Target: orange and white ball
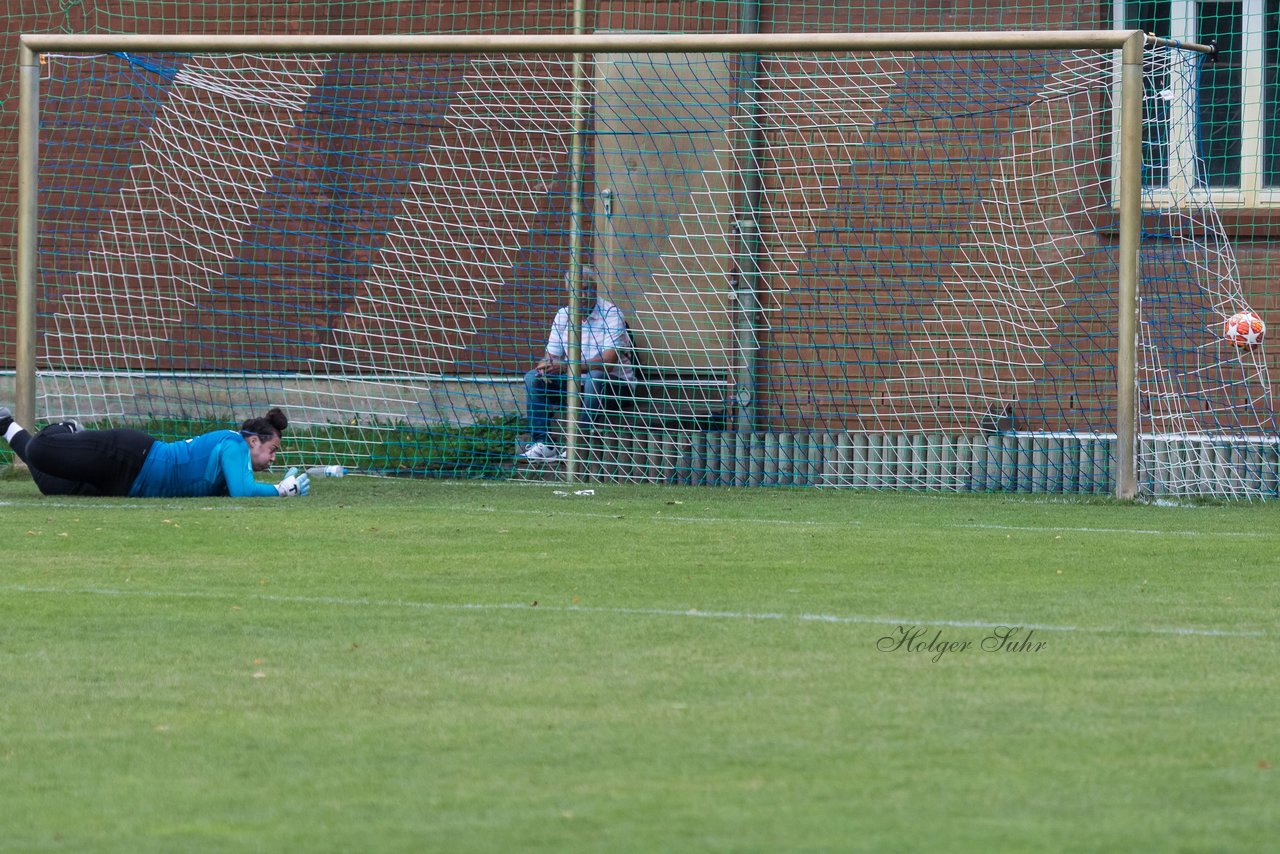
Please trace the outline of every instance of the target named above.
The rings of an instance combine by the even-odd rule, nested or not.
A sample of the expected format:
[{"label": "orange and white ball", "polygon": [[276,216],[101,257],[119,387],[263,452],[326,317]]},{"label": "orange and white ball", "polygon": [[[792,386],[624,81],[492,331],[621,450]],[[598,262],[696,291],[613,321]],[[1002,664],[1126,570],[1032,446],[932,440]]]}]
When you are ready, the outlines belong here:
[{"label": "orange and white ball", "polygon": [[1245,311],[1234,314],[1226,321],[1224,335],[1228,342],[1239,348],[1252,348],[1262,343],[1265,331],[1265,324],[1259,316],[1249,311]]}]

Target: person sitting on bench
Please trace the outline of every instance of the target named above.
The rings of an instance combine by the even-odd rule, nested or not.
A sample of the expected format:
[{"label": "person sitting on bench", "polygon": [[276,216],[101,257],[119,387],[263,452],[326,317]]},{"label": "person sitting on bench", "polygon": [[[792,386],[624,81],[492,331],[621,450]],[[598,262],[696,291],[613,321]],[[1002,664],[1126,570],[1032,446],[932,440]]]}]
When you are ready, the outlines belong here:
[{"label": "person sitting on bench", "polygon": [[[606,386],[614,380],[633,387],[636,377],[630,355],[632,345],[622,311],[613,303],[597,294],[598,281],[594,268],[584,265],[581,278],[582,304],[593,306],[581,324],[579,369],[582,424],[590,424],[603,408]],[[530,444],[521,456],[530,461],[554,461],[564,459],[564,453],[551,441],[550,428],[553,412],[563,406],[567,391],[569,310],[567,306],[559,309],[555,316],[544,353],[537,365],[525,374],[526,411],[530,427]]]}]

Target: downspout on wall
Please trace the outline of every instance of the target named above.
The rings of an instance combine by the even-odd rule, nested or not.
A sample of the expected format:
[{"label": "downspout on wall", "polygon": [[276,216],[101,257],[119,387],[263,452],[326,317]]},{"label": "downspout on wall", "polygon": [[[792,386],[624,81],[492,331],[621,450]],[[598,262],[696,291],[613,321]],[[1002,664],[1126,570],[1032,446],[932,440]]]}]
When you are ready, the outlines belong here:
[{"label": "downspout on wall", "polygon": [[[760,299],[760,212],[762,197],[761,159],[764,145],[757,86],[761,63],[758,52],[741,54],[737,101],[743,117],[742,161],[739,165],[742,187],[735,219],[738,244],[733,295],[737,305],[735,315],[735,340],[738,358],[734,376],[738,432],[751,432],[757,429],[758,366]],[[742,0],[740,22],[741,34],[758,34],[760,26],[760,6],[757,0]]]}]

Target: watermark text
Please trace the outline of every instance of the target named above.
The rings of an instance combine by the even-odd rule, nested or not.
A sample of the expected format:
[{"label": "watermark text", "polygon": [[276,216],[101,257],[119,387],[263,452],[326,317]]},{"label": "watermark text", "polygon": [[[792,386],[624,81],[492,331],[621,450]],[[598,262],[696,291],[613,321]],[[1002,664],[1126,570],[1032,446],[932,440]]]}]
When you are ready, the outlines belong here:
[{"label": "watermark text", "polygon": [[927,656],[934,664],[942,661],[946,656],[973,652],[990,653],[1021,654],[1043,652],[1047,647],[1049,642],[1037,639],[1035,630],[1020,627],[1000,626],[988,629],[982,637],[963,638],[955,634],[949,635],[941,628],[913,626],[898,626],[889,634],[878,639],[876,643],[877,650],[888,653],[894,652]]}]

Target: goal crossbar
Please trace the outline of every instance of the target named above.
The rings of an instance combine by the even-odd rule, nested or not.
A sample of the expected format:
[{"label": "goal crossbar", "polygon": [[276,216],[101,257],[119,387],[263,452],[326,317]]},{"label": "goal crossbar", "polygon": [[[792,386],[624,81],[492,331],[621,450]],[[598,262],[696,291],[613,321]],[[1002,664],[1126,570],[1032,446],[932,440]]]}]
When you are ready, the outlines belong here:
[{"label": "goal crossbar", "polygon": [[[920,51],[1015,49],[1020,50],[1059,49],[1141,49],[1143,44],[1171,43],[1135,30],[1067,30],[1059,31],[863,33],[710,34],[615,33],[546,35],[378,35],[356,36],[328,35],[254,35],[21,34],[19,48],[28,55],[19,62],[29,62],[31,55],[48,52],[120,52],[137,51],[281,53],[341,52],[348,53],[486,53],[705,52],[716,53],[808,51],[814,52],[911,50]],[[1179,44],[1182,48],[1210,53],[1211,46]]]}]

